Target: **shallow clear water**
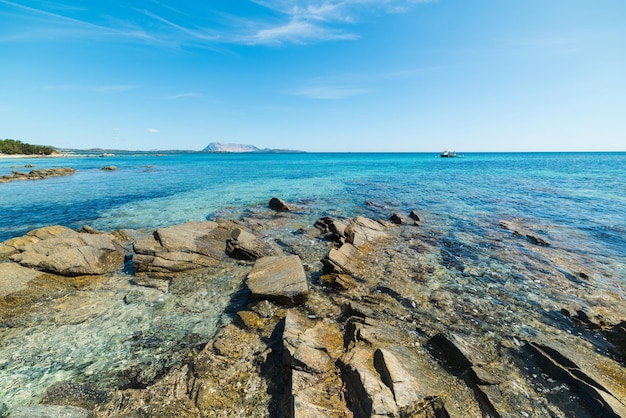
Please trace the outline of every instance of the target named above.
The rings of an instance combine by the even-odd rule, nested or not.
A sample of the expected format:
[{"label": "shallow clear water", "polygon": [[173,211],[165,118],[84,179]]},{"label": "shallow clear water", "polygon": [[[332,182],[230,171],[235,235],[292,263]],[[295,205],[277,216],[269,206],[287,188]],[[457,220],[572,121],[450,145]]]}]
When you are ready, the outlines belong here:
[{"label": "shallow clear water", "polygon": [[[0,185],[0,241],[45,225],[60,224],[75,228],[86,224],[105,230],[162,226],[193,220],[212,218],[217,214],[239,213],[248,207],[263,205],[274,195],[290,201],[303,201],[313,212],[329,210],[351,217],[376,207],[365,207],[366,200],[385,207],[381,215],[391,211],[419,210],[443,226],[462,222],[479,233],[478,220],[521,217],[537,223],[568,229],[584,235],[617,257],[625,257],[626,205],[626,153],[504,153],[500,154],[466,154],[463,158],[443,159],[433,154],[180,154],[163,156],[136,154],[99,158],[0,159],[0,174],[9,173],[12,167],[33,164],[37,168],[66,166],[78,169],[75,175],[38,181],[18,181]],[[110,172],[100,170],[104,165],[115,165],[119,170]]]},{"label": "shallow clear water", "polygon": [[[419,299],[436,298],[450,302],[450,317],[428,321],[439,331],[475,324],[477,336],[509,338],[512,332],[521,337],[572,331],[553,313],[564,307],[582,306],[609,313],[626,311],[626,153],[530,153],[526,154],[466,154],[463,158],[443,159],[433,154],[228,154],[128,155],[109,157],[0,160],[0,175],[11,172],[11,166],[33,164],[37,168],[69,166],[78,170],[74,175],[37,181],[18,181],[0,185],[0,242],[52,223],[78,228],[86,224],[107,231],[125,228],[154,228],[193,220],[255,216],[274,195],[305,208],[283,231],[272,231],[273,236],[311,253],[306,262],[319,262],[321,251],[291,233],[298,223],[310,227],[320,216],[388,218],[391,213],[417,211],[423,219],[418,235],[388,250],[394,260],[375,274],[414,278],[402,281],[402,294]],[[243,267],[202,279],[194,278],[192,285],[180,293],[168,294],[132,285],[127,276],[119,275],[43,305],[42,310],[26,313],[20,322],[0,329],[0,394],[0,415],[14,407],[36,403],[47,386],[57,381],[68,380],[106,389],[150,381],[154,376],[140,376],[143,365],[162,362],[164,370],[172,365],[166,359],[196,343],[209,339],[247,272]],[[503,233],[498,221],[518,219],[540,232],[551,242],[550,252],[528,247]],[[562,272],[585,271],[590,277],[590,285],[582,284]],[[108,164],[119,168],[111,172],[100,170]],[[435,313],[423,310],[425,320]],[[414,279],[423,273],[428,281]]]}]

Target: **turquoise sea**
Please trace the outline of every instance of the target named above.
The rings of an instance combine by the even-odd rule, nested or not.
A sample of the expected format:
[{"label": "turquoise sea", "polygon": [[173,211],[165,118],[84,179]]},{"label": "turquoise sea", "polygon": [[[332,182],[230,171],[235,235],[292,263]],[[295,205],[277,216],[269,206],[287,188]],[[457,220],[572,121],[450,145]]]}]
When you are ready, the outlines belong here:
[{"label": "turquoise sea", "polygon": [[[623,263],[626,256],[626,153],[471,153],[459,158],[441,158],[436,154],[208,154],[197,153],[156,155],[128,153],[109,157],[82,157],[34,159],[0,159],[0,176],[15,170],[30,171],[25,165],[31,164],[38,168],[66,166],[78,170],[73,176],[34,181],[18,181],[0,185],[0,241],[21,235],[35,228],[55,224],[78,228],[86,224],[105,231],[123,228],[153,228],[183,222],[241,215],[247,208],[263,205],[273,196],[306,204],[315,216],[328,212],[340,216],[351,217],[360,214],[388,215],[391,211],[419,211],[445,233],[455,230],[481,235],[483,228],[496,227],[498,219],[523,218],[528,222],[557,228],[567,238],[588,242],[602,255]],[[110,172],[100,170],[105,165],[115,165],[119,170]]]},{"label": "turquoise sea", "polygon": [[[310,228],[322,215],[345,219],[360,215],[387,220],[392,213],[417,212],[422,220],[415,236],[393,249],[395,264],[389,267],[389,275],[408,275],[397,291],[426,301],[411,314],[435,329],[461,333],[469,332],[486,343],[524,338],[558,342],[575,350],[584,339],[586,353],[602,355],[597,361],[610,363],[614,357],[602,336],[575,327],[570,319],[560,313],[564,309],[604,315],[611,324],[626,319],[626,152],[614,153],[469,153],[457,158],[441,158],[436,153],[376,154],[281,154],[127,153],[105,157],[87,156],[60,158],[0,159],[0,174],[52,167],[70,167],[78,170],[71,176],[0,184],[0,242],[40,227],[58,224],[78,229],[85,225],[106,231],[129,228],[149,230],[190,220],[235,219],[266,210],[269,199],[277,196],[302,209],[288,224],[289,230],[275,232],[277,239],[294,241],[293,228]],[[19,407],[37,404],[49,386],[63,380],[104,390],[126,387],[137,380],[152,383],[154,376],[143,376],[157,364],[165,370],[182,361],[184,350],[211,339],[250,267],[242,266],[224,272],[222,277],[196,277],[193,287],[177,294],[134,285],[126,274],[115,275],[84,290],[43,301],[19,318],[0,325],[0,417]],[[516,238],[502,228],[500,221],[518,222],[551,242],[549,250]],[[526,378],[539,394],[562,390],[545,381],[533,374]],[[301,255],[318,263],[320,255],[298,243]],[[102,167],[116,165],[116,171],[102,171]],[[423,273],[426,278],[408,280]]]}]

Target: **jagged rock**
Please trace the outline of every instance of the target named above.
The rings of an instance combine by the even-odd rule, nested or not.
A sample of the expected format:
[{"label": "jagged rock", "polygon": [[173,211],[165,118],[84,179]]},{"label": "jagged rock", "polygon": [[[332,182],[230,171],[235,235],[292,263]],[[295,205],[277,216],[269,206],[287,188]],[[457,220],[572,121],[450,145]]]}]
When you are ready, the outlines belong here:
[{"label": "jagged rock", "polygon": [[324,272],[333,273],[355,275],[359,270],[359,263],[358,265],[359,251],[353,244],[345,243],[339,249],[333,248],[330,249],[328,254],[325,258],[321,260],[324,266]]},{"label": "jagged rock", "polygon": [[370,344],[375,344],[383,342],[393,343],[402,339],[401,335],[397,329],[391,325],[386,324],[367,317],[365,318],[356,315],[349,318],[345,326],[345,340],[348,345],[354,345],[361,341]]},{"label": "jagged rock", "polygon": [[362,347],[356,347],[339,358],[338,364],[342,372],[342,377],[346,384],[347,394],[349,401],[349,405],[356,417],[369,417],[398,416],[398,407],[394,399],[393,393],[383,382],[374,367],[373,362],[373,349]]},{"label": "jagged rock", "polygon": [[[599,382],[584,372],[578,365],[555,349],[547,345],[534,342],[529,342],[524,346],[539,367],[544,376],[548,378],[550,383],[554,383],[555,389],[548,392],[548,397],[557,402],[564,413],[572,416],[580,414],[587,416],[609,417],[616,418],[626,416],[626,406],[623,402],[623,398],[617,397]],[[568,388],[565,392],[562,387]]]},{"label": "jagged rock", "polygon": [[343,337],[337,325],[318,321],[313,327],[301,314],[289,309],[285,318],[285,325],[283,335],[283,362],[293,369],[301,370],[310,373],[323,373],[333,370],[335,361],[341,354],[343,350]]},{"label": "jagged rock", "polygon": [[622,363],[626,364],[626,321],[621,321],[621,322],[612,327],[612,328],[604,333],[608,341],[609,341],[616,347],[612,351],[621,358]]},{"label": "jagged rock", "polygon": [[273,196],[268,203],[269,208],[270,208],[277,211],[289,211],[293,209],[283,200],[279,198],[274,197]]},{"label": "jagged rock", "polygon": [[253,297],[274,300],[283,303],[290,304],[299,303],[308,297],[308,281],[301,260],[297,255],[283,257],[275,256],[264,257],[256,261],[251,271],[247,277],[246,283],[251,292]]},{"label": "jagged rock", "polygon": [[403,214],[394,213],[390,216],[389,221],[394,224],[402,225],[405,224],[410,225],[410,224],[414,225],[418,225],[420,219],[418,215],[413,211],[411,211],[408,216],[402,215]]},{"label": "jagged rock", "polygon": [[41,405],[36,405],[34,406],[20,407],[13,411],[7,418],[89,418],[94,415],[89,410],[73,406]]},{"label": "jagged rock", "polygon": [[341,418],[352,417],[352,415],[345,405],[342,389],[341,381],[336,374],[312,374],[297,370],[291,370],[291,407],[289,413],[289,417],[300,418]]},{"label": "jagged rock", "polygon": [[522,225],[516,221],[505,221],[503,220],[498,223],[501,227],[512,232],[514,236],[522,236],[526,237],[529,241],[537,245],[544,246],[548,246],[552,245],[547,241],[547,239],[531,229],[527,227]]},{"label": "jagged rock", "polygon": [[413,219],[416,222],[420,222],[421,220],[419,216],[415,211],[411,211],[409,214],[409,218]]},{"label": "jagged rock", "polygon": [[251,311],[238,311],[236,314],[234,323],[248,330],[263,329],[267,323],[266,319],[261,317],[258,313]]},{"label": "jagged rock", "polygon": [[231,235],[232,239],[228,240],[226,250],[229,256],[234,259],[250,261],[254,261],[260,258],[271,255],[272,252],[270,246],[255,235],[241,228],[237,228],[232,231]]},{"label": "jagged rock", "polygon": [[355,287],[356,283],[354,279],[350,275],[346,274],[331,273],[329,274],[325,274],[320,277],[320,281],[323,285],[331,287],[336,289],[343,290],[348,290]]},{"label": "jagged rock", "polygon": [[387,235],[384,231],[384,227],[379,223],[368,218],[357,216],[348,225],[345,230],[346,241],[358,248],[364,244],[376,241],[387,237]]},{"label": "jagged rock", "polygon": [[400,225],[408,223],[407,222],[407,221],[403,216],[396,213],[393,213],[390,217],[389,219],[392,223]]},{"label": "jagged rock", "polygon": [[153,234],[136,241],[133,245],[134,250],[133,265],[136,271],[140,273],[168,273],[215,266],[225,259],[225,228],[215,222],[207,221],[203,222],[190,222],[165,228],[157,229]]},{"label": "jagged rock", "polygon": [[54,228],[45,228],[28,237],[22,242],[13,242],[19,252],[10,256],[10,259],[26,267],[31,267],[41,271],[67,276],[92,275],[104,274],[119,270],[123,267],[124,261],[123,248],[114,236],[110,234],[91,234],[79,233],[64,227],[56,227]]},{"label": "jagged rock", "polygon": [[422,398],[415,389],[417,385],[414,379],[404,368],[402,364],[391,351],[384,349],[377,349],[374,354],[374,364],[381,377],[383,382],[392,390],[397,406],[401,409],[408,409],[422,401]]},{"label": "jagged rock", "polygon": [[345,232],[347,225],[341,221],[335,220],[329,217],[322,217],[315,223],[315,227],[319,229],[322,233],[328,234],[327,239],[332,241],[339,242],[345,242]]},{"label": "jagged rock", "polygon": [[[434,336],[428,341],[428,345],[433,355],[444,363],[450,370],[455,375],[462,379],[474,392],[478,403],[484,415],[495,417],[500,417],[502,416],[498,411],[497,405],[501,402],[502,397],[500,392],[495,386],[498,382],[493,380],[491,375],[480,368],[479,364],[485,360],[478,348],[473,346],[459,336],[455,336],[449,337],[440,333]],[[472,359],[478,363],[473,364]]]}]

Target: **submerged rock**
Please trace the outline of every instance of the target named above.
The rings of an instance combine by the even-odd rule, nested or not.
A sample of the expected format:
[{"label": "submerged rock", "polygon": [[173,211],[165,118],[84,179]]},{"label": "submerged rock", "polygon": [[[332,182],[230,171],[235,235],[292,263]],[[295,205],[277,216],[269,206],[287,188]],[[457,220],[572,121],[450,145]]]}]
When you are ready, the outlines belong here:
[{"label": "submerged rock", "polygon": [[88,410],[83,408],[72,406],[40,405],[32,406],[18,408],[9,415],[8,418],[90,418],[94,415]]},{"label": "submerged rock", "polygon": [[65,176],[73,174],[77,171],[71,168],[63,168],[49,168],[45,169],[33,170],[28,173],[20,172],[14,170],[12,175],[6,175],[0,176],[0,183],[4,183],[17,180],[36,180],[60,176]]},{"label": "submerged rock", "polygon": [[308,281],[300,257],[294,255],[292,256],[268,256],[257,260],[247,278],[246,283],[254,298],[259,298],[273,300],[283,303],[290,304],[295,304],[304,301],[308,296]]}]

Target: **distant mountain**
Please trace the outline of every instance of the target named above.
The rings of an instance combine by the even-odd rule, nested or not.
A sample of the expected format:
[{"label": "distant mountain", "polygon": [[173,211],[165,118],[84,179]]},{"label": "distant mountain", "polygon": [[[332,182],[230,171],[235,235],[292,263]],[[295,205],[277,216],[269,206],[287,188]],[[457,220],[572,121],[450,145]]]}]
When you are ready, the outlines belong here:
[{"label": "distant mountain", "polygon": [[208,152],[228,152],[232,153],[251,152],[258,152],[262,150],[257,147],[252,145],[239,144],[214,142],[209,144],[205,147],[203,151]]},{"label": "distant mountain", "polygon": [[249,152],[258,153],[300,153],[304,151],[272,149],[267,148],[261,149],[255,146],[251,145],[228,143],[224,143],[214,142],[207,145],[203,150],[205,152],[237,153],[251,153]]}]

